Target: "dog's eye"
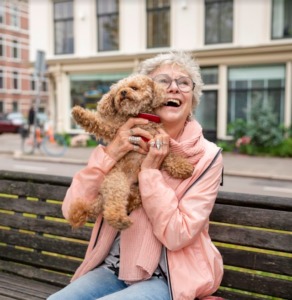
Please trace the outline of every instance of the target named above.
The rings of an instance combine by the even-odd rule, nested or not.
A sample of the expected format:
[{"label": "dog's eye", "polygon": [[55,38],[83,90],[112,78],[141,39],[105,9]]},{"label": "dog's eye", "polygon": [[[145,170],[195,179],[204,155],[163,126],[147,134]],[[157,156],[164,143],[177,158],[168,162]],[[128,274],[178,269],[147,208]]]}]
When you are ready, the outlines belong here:
[{"label": "dog's eye", "polygon": [[131,86],[131,89],[135,90],[135,91],[139,89],[135,86]]}]

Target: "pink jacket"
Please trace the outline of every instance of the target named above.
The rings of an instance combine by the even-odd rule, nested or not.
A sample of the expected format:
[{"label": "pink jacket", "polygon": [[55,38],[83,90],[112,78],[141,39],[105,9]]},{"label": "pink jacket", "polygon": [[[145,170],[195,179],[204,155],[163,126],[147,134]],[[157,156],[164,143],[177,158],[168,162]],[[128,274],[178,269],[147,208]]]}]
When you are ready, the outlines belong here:
[{"label": "pink jacket", "polygon": [[[165,173],[158,170],[144,170],[139,173],[139,185],[143,204],[143,208],[135,210],[130,215],[134,224],[128,229],[121,232],[121,268],[119,277],[131,281],[150,278],[157,265],[161,250],[161,243],[166,249],[170,292],[174,300],[192,300],[210,295],[218,289],[223,275],[223,265],[221,255],[211,241],[208,233],[209,225],[209,216],[212,210],[218,191],[221,179],[222,169],[222,157],[220,153],[210,167],[210,164],[220,149],[214,144],[209,142],[203,138],[200,125],[195,121],[191,121],[185,128],[179,142],[172,141],[171,147],[196,164],[195,170],[192,177],[183,181],[172,178]],[[63,215],[67,218],[70,205],[74,204],[75,199],[84,199],[84,201],[94,201],[104,177],[116,163],[103,150],[103,146],[99,146],[93,152],[86,167],[75,175],[63,203]],[[74,280],[102,263],[107,255],[118,231],[103,222],[101,215],[96,221],[84,260],[76,272],[72,280]],[[199,180],[187,191],[193,182],[199,178]]]}]

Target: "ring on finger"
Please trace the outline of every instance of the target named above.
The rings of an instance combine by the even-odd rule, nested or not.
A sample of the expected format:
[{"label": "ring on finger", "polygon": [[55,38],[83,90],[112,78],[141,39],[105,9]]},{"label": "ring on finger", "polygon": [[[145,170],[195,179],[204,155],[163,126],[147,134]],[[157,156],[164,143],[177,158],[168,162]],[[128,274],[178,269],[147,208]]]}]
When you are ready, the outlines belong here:
[{"label": "ring on finger", "polygon": [[162,145],[162,143],[158,138],[155,143],[156,145],[156,147],[159,151]]},{"label": "ring on finger", "polygon": [[150,143],[151,148],[152,147],[155,147],[156,144],[154,140],[153,139]]},{"label": "ring on finger", "polygon": [[138,145],[141,139],[141,137],[135,136],[129,136],[128,141],[129,139],[129,142],[135,145]]}]

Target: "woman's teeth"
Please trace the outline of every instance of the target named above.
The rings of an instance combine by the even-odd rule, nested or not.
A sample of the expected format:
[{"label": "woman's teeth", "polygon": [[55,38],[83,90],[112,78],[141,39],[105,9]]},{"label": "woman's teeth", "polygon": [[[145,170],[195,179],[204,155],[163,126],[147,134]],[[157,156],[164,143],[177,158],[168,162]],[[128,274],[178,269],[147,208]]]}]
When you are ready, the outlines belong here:
[{"label": "woman's teeth", "polygon": [[175,99],[172,99],[168,100],[165,104],[165,106],[168,106],[179,107],[181,103],[179,100]]}]

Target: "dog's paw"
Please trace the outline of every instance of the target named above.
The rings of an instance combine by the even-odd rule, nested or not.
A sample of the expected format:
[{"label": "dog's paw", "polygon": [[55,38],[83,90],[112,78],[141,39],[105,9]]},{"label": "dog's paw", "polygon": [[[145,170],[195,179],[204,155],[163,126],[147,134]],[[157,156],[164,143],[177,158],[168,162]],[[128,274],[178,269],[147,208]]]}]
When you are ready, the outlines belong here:
[{"label": "dog's paw", "polygon": [[71,207],[68,214],[68,220],[70,224],[73,228],[78,228],[82,226],[87,222],[88,218],[88,212],[86,207],[84,207],[84,203],[80,202],[78,202],[71,206]]},{"label": "dog's paw", "polygon": [[192,176],[194,170],[194,166],[186,159],[173,153],[170,153],[165,159],[162,165],[162,169],[163,169],[168,172],[169,175],[175,178],[180,179],[186,179]]},{"label": "dog's paw", "polygon": [[129,228],[132,224],[133,223],[131,219],[127,216],[123,216],[111,215],[106,214],[105,213],[104,218],[108,223],[110,225],[114,228],[120,231]]},{"label": "dog's paw", "polygon": [[181,164],[180,164],[179,168],[175,169],[174,172],[173,177],[181,179],[186,179],[192,176],[194,170],[194,166],[188,162],[186,161],[185,163]]}]

